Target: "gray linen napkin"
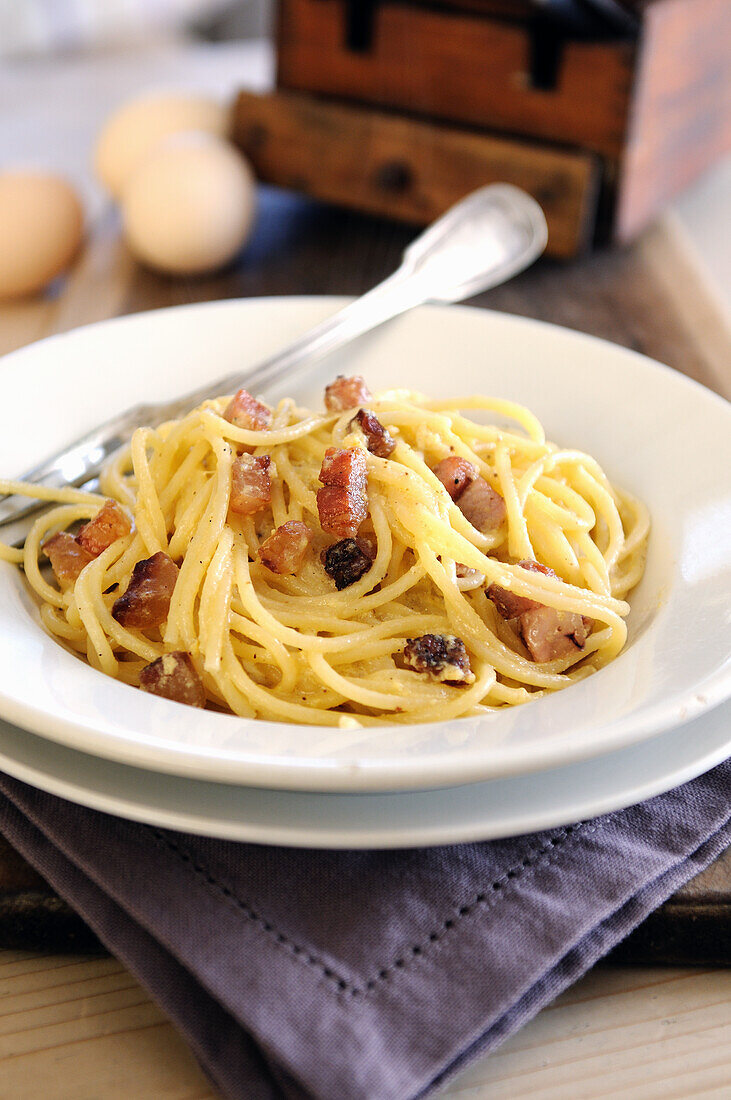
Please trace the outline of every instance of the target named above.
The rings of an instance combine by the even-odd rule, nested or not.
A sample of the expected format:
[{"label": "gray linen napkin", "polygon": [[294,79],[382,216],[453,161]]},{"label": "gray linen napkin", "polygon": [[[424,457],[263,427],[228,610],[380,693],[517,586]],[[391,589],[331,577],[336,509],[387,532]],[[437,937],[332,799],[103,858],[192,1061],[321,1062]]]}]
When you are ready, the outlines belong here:
[{"label": "gray linen napkin", "polygon": [[112,952],[132,970],[187,1038],[208,1074],[225,1096],[241,1100],[317,1097],[327,1100],[407,1100],[427,1093],[473,1056],[493,1049],[591,966],[655,908],[731,843],[731,760],[686,785],[629,809],[563,828],[498,842],[391,852],[327,852],[265,847],[199,838],[132,823],[82,808],[0,775],[0,830],[80,913]]}]

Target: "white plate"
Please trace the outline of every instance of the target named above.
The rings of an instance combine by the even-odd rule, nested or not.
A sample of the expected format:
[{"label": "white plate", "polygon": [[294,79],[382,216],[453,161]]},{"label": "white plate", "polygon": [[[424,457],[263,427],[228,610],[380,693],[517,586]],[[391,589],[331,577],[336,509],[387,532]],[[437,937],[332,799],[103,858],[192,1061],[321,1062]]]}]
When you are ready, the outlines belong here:
[{"label": "white plate", "polygon": [[683,783],[722,761],[731,751],[731,707],[728,703],[651,741],[592,760],[534,774],[432,791],[373,794],[349,794],[271,791],[158,774],[83,754],[0,722],[0,770],[58,796],[107,813],[153,825],[223,839],[299,847],[343,849],[414,847],[495,839],[560,826],[631,805]]},{"label": "white plate", "polygon": [[[20,573],[8,565],[0,570],[0,716],[70,747],[137,766],[200,778],[274,788],[352,791],[423,788],[525,773],[617,750],[683,722],[731,695],[731,406],[699,385],[630,351],[556,327],[464,307],[427,307],[399,319],[316,370],[296,396],[319,404],[324,383],[339,370],[364,374],[374,389],[403,383],[439,395],[482,391],[524,402],[539,416],[553,441],[590,451],[612,478],[644,499],[652,511],[653,528],[646,577],[631,599],[630,642],[618,659],[600,673],[566,690],[519,708],[480,718],[354,733],[248,720],[185,708],[107,679],[70,655],[42,632]],[[167,398],[256,360],[282,345],[342,303],[334,299],[271,299],[205,304],[132,316],[92,326],[27,347],[2,361],[3,409],[0,419],[0,472],[15,474],[77,434],[136,401]]]}]

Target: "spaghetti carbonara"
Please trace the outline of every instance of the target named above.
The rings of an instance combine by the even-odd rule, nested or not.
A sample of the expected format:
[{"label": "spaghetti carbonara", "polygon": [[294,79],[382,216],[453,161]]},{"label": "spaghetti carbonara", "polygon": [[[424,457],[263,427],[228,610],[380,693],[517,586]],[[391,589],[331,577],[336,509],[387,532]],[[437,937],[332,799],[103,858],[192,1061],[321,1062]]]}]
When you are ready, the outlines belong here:
[{"label": "spaghetti carbonara", "polygon": [[361,378],[338,378],[326,391],[324,412],[308,411],[287,398],[272,409],[245,392],[206,402],[182,419],[139,431],[102,474],[99,495],[73,489],[52,491],[5,480],[0,489],[48,499],[54,504],[36,521],[21,550],[2,546],[0,556],[20,564],[39,601],[42,623],[55,638],[109,676],[173,700],[271,720],[341,726],[441,720],[519,704],[585,677],[615,657],[626,641],[627,594],[642,576],[650,520],[644,505],[611,483],[591,456],[547,443],[540,423],[527,409],[504,400],[474,396],[439,401],[398,389],[372,396]]}]

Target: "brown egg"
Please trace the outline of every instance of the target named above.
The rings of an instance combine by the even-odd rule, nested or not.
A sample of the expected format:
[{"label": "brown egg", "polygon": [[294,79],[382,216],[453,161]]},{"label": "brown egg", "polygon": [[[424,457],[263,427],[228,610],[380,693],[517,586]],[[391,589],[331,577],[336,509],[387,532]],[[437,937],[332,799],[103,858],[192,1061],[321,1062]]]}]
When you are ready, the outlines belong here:
[{"label": "brown egg", "polygon": [[247,238],[253,219],[255,195],[254,178],[248,163],[238,151],[225,141],[208,134],[175,135],[159,146],[135,171],[123,192],[122,207],[124,229],[130,249],[144,263],[161,271],[176,274],[200,274],[216,270],[231,260]]},{"label": "brown egg", "polygon": [[98,138],[94,153],[94,168],[99,179],[114,197],[119,198],[127,181],[134,171],[162,140],[172,134],[184,131],[202,131],[224,137],[228,129],[228,110],[213,98],[195,94],[171,93],[167,94],[157,93],[144,96],[125,103],[109,117]]},{"label": "brown egg", "polygon": [[13,298],[37,292],[68,267],[79,247],[83,229],[83,209],[77,194],[67,181],[55,175],[30,170],[0,172],[0,298]]}]

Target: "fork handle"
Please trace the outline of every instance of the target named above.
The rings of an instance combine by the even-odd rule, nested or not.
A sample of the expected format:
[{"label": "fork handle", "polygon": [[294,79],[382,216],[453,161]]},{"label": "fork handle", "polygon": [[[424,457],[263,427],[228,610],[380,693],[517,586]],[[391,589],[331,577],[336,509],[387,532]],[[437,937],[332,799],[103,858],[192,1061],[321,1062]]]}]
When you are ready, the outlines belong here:
[{"label": "fork handle", "polygon": [[254,394],[266,394],[274,383],[284,380],[288,384],[312,364],[349,343],[357,337],[415,306],[428,300],[428,290],[404,264],[395,272],[369,291],[326,318],[282,350],[244,373],[238,371],[222,379],[218,379],[166,405],[166,418],[177,418],[207,399],[235,392],[243,385]]}]

